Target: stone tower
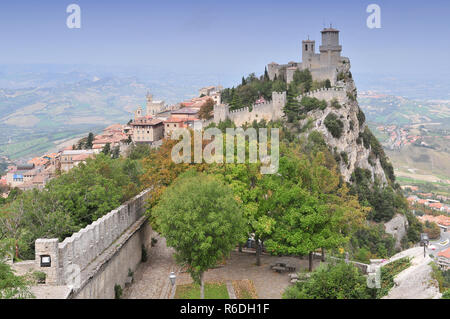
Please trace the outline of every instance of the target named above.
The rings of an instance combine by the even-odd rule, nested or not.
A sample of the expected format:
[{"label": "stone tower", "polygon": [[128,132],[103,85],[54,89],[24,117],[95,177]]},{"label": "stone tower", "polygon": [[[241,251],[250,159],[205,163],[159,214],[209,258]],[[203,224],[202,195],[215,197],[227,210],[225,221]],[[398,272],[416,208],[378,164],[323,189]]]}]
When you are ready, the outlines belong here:
[{"label": "stone tower", "polygon": [[140,117],[142,117],[142,109],[141,107],[137,107],[139,108],[135,110],[135,115],[134,113],[135,119],[135,120]]},{"label": "stone tower", "polygon": [[322,35],[322,44],[319,49],[320,51],[320,60],[322,66],[331,66],[338,65],[341,55],[342,48],[339,44],[339,30],[329,27],[331,28],[326,28],[321,31]]},{"label": "stone tower", "polygon": [[155,113],[152,106],[153,106],[153,95],[148,92],[147,91],[146,99],[147,103],[146,104],[146,111],[147,115],[154,115]]},{"label": "stone tower", "polygon": [[307,39],[309,40],[303,40],[302,43],[302,58],[303,68],[306,69],[310,69],[312,68],[313,60],[315,53],[315,41],[311,40]]}]

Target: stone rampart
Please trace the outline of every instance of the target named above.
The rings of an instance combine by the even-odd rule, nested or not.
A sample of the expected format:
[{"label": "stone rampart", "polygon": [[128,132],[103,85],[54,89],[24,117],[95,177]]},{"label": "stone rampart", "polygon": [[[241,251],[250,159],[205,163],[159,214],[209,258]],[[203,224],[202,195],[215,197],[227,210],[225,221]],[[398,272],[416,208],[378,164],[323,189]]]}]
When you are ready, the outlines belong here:
[{"label": "stone rampart", "polygon": [[72,297],[83,296],[89,298],[108,298],[113,296],[114,290],[109,288],[110,283],[124,285],[128,273],[128,269],[135,270],[141,259],[142,251],[142,246],[147,247],[149,242],[151,229],[144,216],[144,205],[149,196],[150,190],[145,190],[129,201],[99,219],[60,243],[57,239],[37,239],[35,245],[35,262],[34,269],[46,273],[46,284],[54,286],[73,286]]}]

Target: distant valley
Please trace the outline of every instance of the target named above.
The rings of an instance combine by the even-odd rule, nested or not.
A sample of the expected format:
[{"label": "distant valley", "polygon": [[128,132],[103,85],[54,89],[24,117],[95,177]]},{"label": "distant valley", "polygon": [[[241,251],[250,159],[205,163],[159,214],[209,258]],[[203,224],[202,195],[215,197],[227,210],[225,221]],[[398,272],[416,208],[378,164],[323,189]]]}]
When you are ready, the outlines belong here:
[{"label": "distant valley", "polygon": [[398,96],[388,95],[370,91],[360,92],[359,99],[360,105],[365,113],[372,131],[382,143],[395,168],[398,181],[404,185],[418,185],[425,186],[428,190],[432,189],[436,193],[450,195],[450,100],[413,100]]}]

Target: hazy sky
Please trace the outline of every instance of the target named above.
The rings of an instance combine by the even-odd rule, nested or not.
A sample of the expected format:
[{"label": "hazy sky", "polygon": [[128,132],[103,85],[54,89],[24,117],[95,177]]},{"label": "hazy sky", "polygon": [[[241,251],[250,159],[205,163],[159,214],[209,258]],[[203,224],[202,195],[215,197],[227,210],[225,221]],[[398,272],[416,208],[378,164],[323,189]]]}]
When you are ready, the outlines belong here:
[{"label": "hazy sky", "polygon": [[[413,0],[365,1],[348,0],[294,1],[281,0],[275,1],[258,0],[222,1],[190,0],[177,1],[123,0],[20,0],[8,1],[2,0],[0,4],[0,37],[1,41],[0,64],[54,63],[59,64],[144,65],[155,66],[188,72],[193,70],[217,74],[231,72],[262,72],[266,64],[273,61],[281,63],[301,59],[300,41],[308,37],[320,42],[320,30],[331,23],[340,30],[344,56],[351,58],[353,72],[440,74],[450,73],[450,2],[446,0],[417,1]],[[66,7],[72,3],[76,3],[81,7],[82,29],[69,29],[66,25]],[[366,9],[371,2],[381,6],[382,29],[369,29],[366,25],[367,14]]]}]

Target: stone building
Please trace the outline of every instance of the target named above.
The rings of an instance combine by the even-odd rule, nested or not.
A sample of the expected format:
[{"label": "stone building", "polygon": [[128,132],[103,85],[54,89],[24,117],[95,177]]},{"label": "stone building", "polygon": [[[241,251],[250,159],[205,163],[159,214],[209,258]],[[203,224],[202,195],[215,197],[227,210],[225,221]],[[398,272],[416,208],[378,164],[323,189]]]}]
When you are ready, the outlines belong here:
[{"label": "stone building", "polygon": [[130,125],[132,128],[132,141],[135,143],[153,143],[162,139],[164,135],[164,128],[163,121],[159,119],[153,118],[150,116],[144,116],[135,119]]},{"label": "stone building", "polygon": [[146,110],[148,116],[153,116],[160,112],[164,110],[164,105],[165,105],[164,101],[161,101],[153,100],[153,98],[152,94],[148,93],[146,99],[147,99]]},{"label": "stone building", "polygon": [[311,71],[313,80],[322,81],[329,79],[332,85],[335,85],[337,81],[337,77],[343,65],[349,63],[349,59],[341,56],[342,47],[339,43],[339,30],[330,27],[322,30],[322,45],[319,46],[319,53],[316,53],[316,44],[314,40],[306,40],[302,41],[302,62],[296,62],[292,61],[286,64],[279,64],[274,62],[270,63],[267,67],[269,77],[272,81],[276,77],[285,79],[289,84],[293,79],[293,77],[296,70],[303,70],[307,69]]},{"label": "stone building", "polygon": [[64,150],[61,154],[60,159],[60,163],[61,171],[66,172],[70,170],[74,167],[79,165],[80,163],[85,162],[88,158],[93,157],[94,157],[95,151],[96,150]]}]

